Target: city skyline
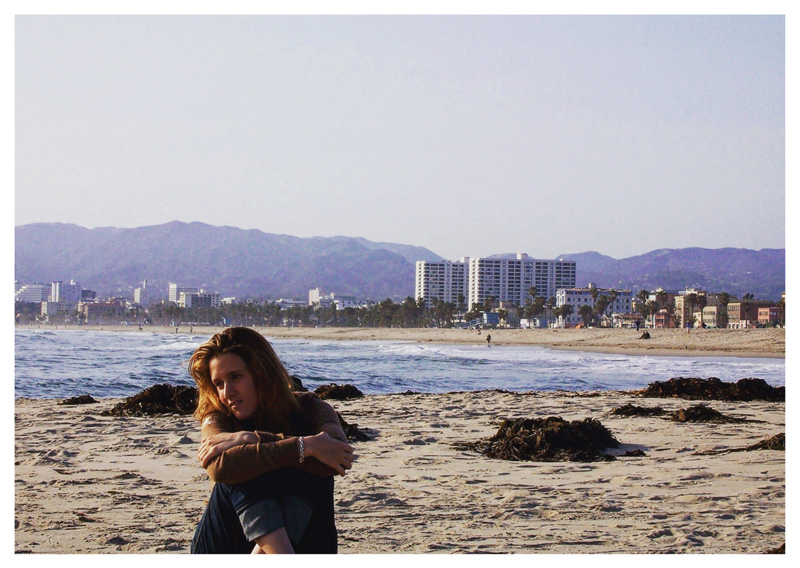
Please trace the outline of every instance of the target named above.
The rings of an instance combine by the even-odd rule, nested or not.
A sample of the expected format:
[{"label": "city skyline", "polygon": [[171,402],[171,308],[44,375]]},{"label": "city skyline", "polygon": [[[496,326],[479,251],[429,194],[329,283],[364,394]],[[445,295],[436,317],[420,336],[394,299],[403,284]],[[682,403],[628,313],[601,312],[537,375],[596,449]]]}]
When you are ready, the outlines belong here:
[{"label": "city skyline", "polygon": [[185,16],[18,16],[16,20],[16,167],[15,224],[65,221],[89,228],[151,226],[175,220],[233,226],[301,237],[342,235],[425,247],[448,259],[524,251],[538,259],[592,250],[619,259],[662,248],[785,248],[784,23],[783,16]]}]

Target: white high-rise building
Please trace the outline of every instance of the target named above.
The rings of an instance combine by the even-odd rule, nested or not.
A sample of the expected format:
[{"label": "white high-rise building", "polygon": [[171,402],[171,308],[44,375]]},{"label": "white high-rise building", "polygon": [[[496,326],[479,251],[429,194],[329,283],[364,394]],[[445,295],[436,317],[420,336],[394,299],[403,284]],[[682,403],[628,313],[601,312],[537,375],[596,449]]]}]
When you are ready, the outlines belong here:
[{"label": "white high-rise building", "polygon": [[469,262],[469,292],[468,297],[469,307],[476,303],[483,305],[486,299],[493,297],[496,302],[507,302],[521,307],[530,298],[529,291],[531,287],[537,288],[537,295],[546,298],[555,297],[557,289],[574,287],[576,282],[576,261],[534,259],[521,252],[515,259],[499,258],[472,258]]},{"label": "white high-rise building", "polygon": [[427,307],[432,307],[434,299],[452,303],[458,305],[459,295],[463,296],[463,301],[466,302],[468,290],[468,258],[464,257],[459,261],[416,261],[415,290],[415,300],[424,298]]},{"label": "white high-rise building", "polygon": [[51,285],[41,284],[24,284],[15,294],[15,302],[28,302],[39,303],[48,300],[51,290]]},{"label": "white high-rise building", "polygon": [[168,301],[177,304],[180,302],[181,293],[199,293],[198,289],[194,287],[182,287],[177,284],[173,283],[168,283]]},{"label": "white high-rise building", "polygon": [[51,284],[50,301],[63,304],[68,309],[76,307],[81,300],[81,295],[82,289],[80,285],[73,280],[72,279],[68,285],[60,281],[53,281]]},{"label": "white high-rise building", "polygon": [[486,299],[493,297],[496,302],[505,302],[521,306],[530,298],[529,289],[535,285],[538,295],[546,298],[555,296],[556,290],[575,286],[576,276],[576,261],[533,259],[522,253],[513,258],[463,258],[459,261],[441,261],[437,262],[417,261],[416,266],[415,299],[425,298],[429,308],[434,298],[456,303],[460,293],[464,296],[467,310],[475,303],[483,305]]},{"label": "white high-rise building", "polygon": [[147,307],[149,303],[148,299],[147,290],[147,280],[145,279],[142,284],[142,286],[134,289],[134,303],[144,307]]}]

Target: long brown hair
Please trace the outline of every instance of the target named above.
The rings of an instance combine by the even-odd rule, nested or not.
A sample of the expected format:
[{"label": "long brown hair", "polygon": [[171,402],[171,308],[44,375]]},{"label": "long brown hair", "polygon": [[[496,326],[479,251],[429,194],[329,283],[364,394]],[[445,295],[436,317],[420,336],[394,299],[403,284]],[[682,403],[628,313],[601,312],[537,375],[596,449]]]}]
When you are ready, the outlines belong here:
[{"label": "long brown hair", "polygon": [[198,405],[194,417],[201,421],[210,414],[217,412],[230,417],[230,411],[219,398],[217,391],[211,381],[209,366],[211,359],[229,353],[239,356],[244,362],[253,377],[258,397],[258,413],[260,418],[283,429],[288,428],[290,414],[300,407],[292,391],[292,380],[270,344],[260,333],[245,327],[232,327],[214,335],[205,343],[198,347],[189,360],[189,371],[199,388]]}]

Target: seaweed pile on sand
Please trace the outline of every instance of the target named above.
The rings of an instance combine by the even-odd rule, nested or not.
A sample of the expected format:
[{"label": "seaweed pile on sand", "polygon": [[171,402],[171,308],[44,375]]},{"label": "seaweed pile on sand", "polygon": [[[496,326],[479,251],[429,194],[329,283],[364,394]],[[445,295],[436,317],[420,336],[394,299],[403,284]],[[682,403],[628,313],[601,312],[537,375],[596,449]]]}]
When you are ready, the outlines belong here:
[{"label": "seaweed pile on sand", "polygon": [[196,387],[170,385],[171,384],[157,384],[143,390],[135,395],[116,405],[111,409],[100,413],[104,416],[145,416],[167,414],[175,414],[186,415],[191,414],[196,410],[198,396]]},{"label": "seaweed pile on sand", "polygon": [[636,416],[662,416],[666,411],[660,407],[641,407],[629,403],[623,406],[612,409],[610,413],[617,416],[631,417]]},{"label": "seaweed pile on sand", "polygon": [[495,435],[488,439],[454,444],[457,448],[477,451],[490,458],[518,461],[576,461],[580,462],[609,461],[616,459],[604,453],[606,449],[619,447],[619,443],[614,437],[599,421],[589,418],[569,422],[559,417],[504,420]]},{"label": "seaweed pile on sand", "polygon": [[92,404],[96,404],[99,402],[87,393],[83,395],[77,396],[66,399],[60,402],[59,404],[64,405],[77,405]]},{"label": "seaweed pile on sand", "polygon": [[353,385],[349,384],[340,385],[332,383],[327,385],[323,385],[317,388],[314,392],[322,399],[328,399],[341,400],[354,399],[363,397],[363,393],[358,388]]},{"label": "seaweed pile on sand", "polygon": [[678,377],[663,381],[656,381],[644,389],[633,393],[650,398],[679,398],[691,400],[751,401],[755,400],[776,401],[785,401],[785,387],[772,387],[762,379],[754,378],[743,378],[735,383],[722,381],[714,376],[707,379]]},{"label": "seaweed pile on sand", "polygon": [[626,405],[612,409],[609,414],[623,417],[652,416],[662,416],[667,419],[678,422],[706,422],[729,423],[759,422],[758,421],[734,417],[723,414],[703,404],[697,405],[667,413],[667,411],[660,406],[654,407],[642,407],[631,404]]},{"label": "seaweed pile on sand", "polygon": [[678,422],[705,422],[728,423],[733,423],[754,422],[751,420],[725,415],[703,404],[700,404],[683,409],[680,409],[669,414],[669,419]]},{"label": "seaweed pile on sand", "polygon": [[785,433],[781,433],[751,445],[743,447],[717,450],[711,450],[703,452],[698,452],[698,455],[710,455],[736,452],[749,451],[769,450],[778,451],[785,451]]},{"label": "seaweed pile on sand", "polygon": [[358,424],[352,423],[347,423],[340,412],[336,411],[340,424],[347,437],[348,441],[370,441],[372,438],[365,430],[358,427]]}]

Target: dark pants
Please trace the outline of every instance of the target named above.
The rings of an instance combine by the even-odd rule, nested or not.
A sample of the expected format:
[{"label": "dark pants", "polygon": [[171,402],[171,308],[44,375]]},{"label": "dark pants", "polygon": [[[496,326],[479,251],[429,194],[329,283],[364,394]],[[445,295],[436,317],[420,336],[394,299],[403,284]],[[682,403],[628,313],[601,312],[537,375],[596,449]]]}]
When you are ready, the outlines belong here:
[{"label": "dark pants", "polygon": [[191,546],[191,552],[197,554],[249,554],[255,546],[246,536],[240,520],[240,513],[266,499],[278,499],[286,495],[296,495],[308,501],[312,508],[311,516],[298,542],[292,542],[295,552],[301,554],[336,554],[338,547],[337,531],[334,520],[333,477],[322,478],[293,468],[282,468],[241,484],[215,484],[207,507],[195,532]]}]

